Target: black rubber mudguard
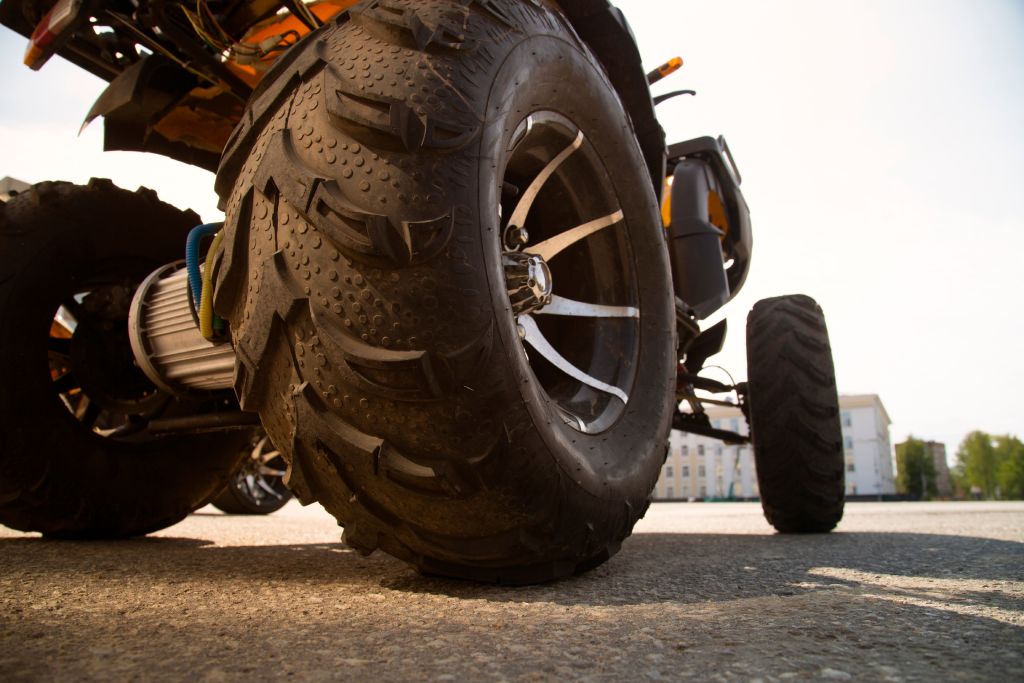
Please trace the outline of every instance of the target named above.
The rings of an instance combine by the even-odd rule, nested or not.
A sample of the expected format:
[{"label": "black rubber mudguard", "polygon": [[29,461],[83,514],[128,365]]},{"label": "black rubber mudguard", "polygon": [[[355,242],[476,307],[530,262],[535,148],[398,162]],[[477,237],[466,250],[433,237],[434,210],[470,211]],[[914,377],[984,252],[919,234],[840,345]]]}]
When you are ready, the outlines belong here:
[{"label": "black rubber mudguard", "polygon": [[[752,236],[749,210],[740,188],[740,177],[723,138],[703,137],[671,145],[668,149],[668,168],[673,177],[671,215],[669,231],[675,291],[679,297],[696,311],[699,318],[706,318],[734,297],[743,286],[749,269],[752,247]],[[725,208],[728,227],[724,232],[712,224],[708,215],[708,194],[717,193]]]}]

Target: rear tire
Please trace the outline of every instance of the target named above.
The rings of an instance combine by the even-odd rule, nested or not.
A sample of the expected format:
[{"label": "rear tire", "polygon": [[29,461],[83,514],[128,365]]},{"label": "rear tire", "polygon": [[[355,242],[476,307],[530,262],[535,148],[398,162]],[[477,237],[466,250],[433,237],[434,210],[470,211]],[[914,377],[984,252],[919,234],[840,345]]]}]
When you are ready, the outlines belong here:
[{"label": "rear tire", "polygon": [[200,407],[160,393],[134,365],[128,339],[127,310],[135,286],[154,269],[181,256],[188,230],[200,221],[197,215],[160,202],[152,190],[125,191],[106,180],[93,180],[86,186],[44,182],[0,205],[0,476],[0,524],[59,537],[106,538],[145,534],[177,523],[221,489],[240,458],[240,442],[249,436],[237,433],[151,438],[132,430],[133,419],[147,416],[188,414]]},{"label": "rear tire", "polygon": [[750,312],[747,322],[748,388],[747,401],[761,501],[766,518],[778,531],[783,533],[828,532],[838,524],[843,514],[845,489],[843,445],[833,361],[823,312],[812,298],[802,295],[788,295],[758,301]]},{"label": "rear tire", "polygon": [[264,515],[273,513],[280,509],[291,499],[291,495],[283,481],[287,464],[270,442],[268,437],[260,430],[254,434],[250,443],[243,449],[245,454],[241,466],[231,477],[227,487],[210,502],[214,507],[228,514],[251,515]]},{"label": "rear tire", "polygon": [[[675,335],[671,280],[656,200],[629,120],[598,64],[558,15],[536,3],[495,0],[486,3],[389,1],[362,3],[298,47],[257,95],[222,159],[217,185],[227,210],[226,246],[217,283],[215,307],[231,323],[239,359],[235,386],[244,407],[258,410],[268,433],[290,462],[288,485],[303,503],[318,500],[340,521],[346,542],[365,553],[379,548],[430,573],[508,583],[541,582],[595,566],[614,554],[643,512],[665,456],[673,406]],[[582,141],[550,177],[529,213],[527,251],[577,225],[621,211],[622,215],[551,262],[554,295],[582,299],[613,318],[540,316],[526,282],[510,299],[511,273],[529,266],[503,229],[532,181],[578,138]]]}]

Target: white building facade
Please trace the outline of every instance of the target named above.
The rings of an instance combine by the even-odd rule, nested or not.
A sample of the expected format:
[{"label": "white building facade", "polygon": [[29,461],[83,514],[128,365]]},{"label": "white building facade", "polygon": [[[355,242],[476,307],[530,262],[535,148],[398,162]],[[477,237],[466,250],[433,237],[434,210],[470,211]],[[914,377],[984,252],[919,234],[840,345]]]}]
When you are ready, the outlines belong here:
[{"label": "white building facade", "polygon": [[878,395],[874,394],[840,395],[840,405],[846,463],[846,483],[848,495],[885,495],[896,493],[893,463],[893,451],[889,434],[890,419]]},{"label": "white building facade", "polygon": [[[655,499],[677,500],[720,499],[751,499],[759,497],[751,445],[727,445],[713,438],[672,430],[670,438],[670,451],[653,495]],[[747,423],[738,408],[720,407],[708,408],[709,417],[716,428],[748,434]]]},{"label": "white building facade", "polygon": [[[759,496],[753,453],[751,445],[727,445],[713,438],[673,430],[670,439],[670,450],[653,494],[653,498],[663,500],[752,499]],[[883,495],[895,493],[892,449],[889,437],[890,420],[878,395],[840,395],[840,405],[846,473],[847,495]],[[739,408],[717,407],[707,409],[713,427],[746,435],[749,430]]]}]

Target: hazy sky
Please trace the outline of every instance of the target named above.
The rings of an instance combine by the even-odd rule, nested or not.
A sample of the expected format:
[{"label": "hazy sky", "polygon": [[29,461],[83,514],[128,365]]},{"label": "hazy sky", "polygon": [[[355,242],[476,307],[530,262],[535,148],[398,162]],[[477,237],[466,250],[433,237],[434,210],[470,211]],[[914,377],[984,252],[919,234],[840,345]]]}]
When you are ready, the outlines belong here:
[{"label": "hazy sky", "polygon": [[[743,332],[746,312],[758,298],[800,292],[812,295],[824,306],[831,334],[841,393],[878,392],[892,416],[894,443],[910,434],[946,442],[951,453],[968,430],[1024,433],[1021,407],[1024,267],[1012,260],[1024,252],[1024,3],[1012,0],[824,1],[722,1],[711,3],[620,0],[650,68],[677,54],[684,57],[685,67],[655,89],[694,88],[699,96],[672,100],[658,109],[671,141],[724,132],[743,174],[743,189],[752,211],[755,252],[745,290],[725,309],[732,333],[718,361],[739,378],[745,376]],[[99,121],[79,137],[78,126],[104,84],[56,58],[37,74],[20,65],[25,40],[0,28],[0,48],[6,94],[0,107],[0,173],[31,181],[108,176],[127,188],[144,183],[178,206],[191,206],[210,220],[216,216],[211,174],[151,155],[102,152]]]}]

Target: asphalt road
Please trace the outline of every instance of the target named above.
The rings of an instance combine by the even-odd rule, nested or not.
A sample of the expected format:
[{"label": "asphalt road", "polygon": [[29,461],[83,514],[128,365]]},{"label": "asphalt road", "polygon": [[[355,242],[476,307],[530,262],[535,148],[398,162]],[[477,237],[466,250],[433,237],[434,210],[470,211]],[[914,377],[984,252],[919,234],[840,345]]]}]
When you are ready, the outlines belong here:
[{"label": "asphalt road", "polygon": [[655,504],[620,554],[590,574],[550,585],[513,589],[426,578],[380,553],[365,559],[341,545],[334,521],[319,508],[293,505],[264,518],[227,517],[208,508],[174,527],[144,539],[112,543],[57,542],[0,528],[0,681],[43,680],[457,680],[761,680],[1024,680],[1024,503],[851,503],[837,534],[788,538],[771,533],[756,504]]}]

